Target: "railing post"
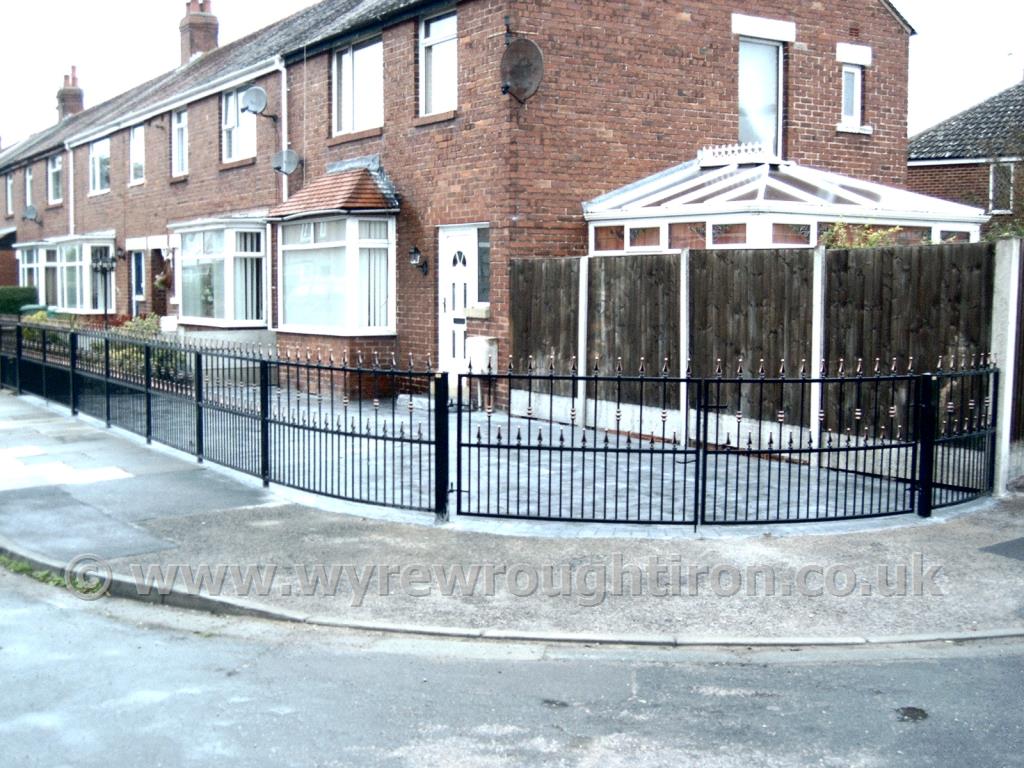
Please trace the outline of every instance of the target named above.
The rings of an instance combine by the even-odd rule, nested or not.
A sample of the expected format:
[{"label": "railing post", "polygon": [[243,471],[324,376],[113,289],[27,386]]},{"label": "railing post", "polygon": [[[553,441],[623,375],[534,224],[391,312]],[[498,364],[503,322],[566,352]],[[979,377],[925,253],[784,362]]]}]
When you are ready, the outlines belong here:
[{"label": "railing post", "polygon": [[[708,450],[708,414],[710,410],[707,406],[709,383],[707,379],[702,378],[697,382],[696,415],[696,432],[695,447],[697,452],[695,458],[695,491],[696,497],[694,529],[706,522],[706,512],[707,498],[706,485]],[[684,449],[688,440],[688,434],[683,434],[683,443]]]},{"label": "railing post", "polygon": [[22,370],[23,343],[23,326],[19,323],[16,327],[16,350],[15,367],[16,389],[18,395],[23,395],[21,368]]},{"label": "railing post", "polygon": [[[456,475],[454,483],[456,515],[461,514],[462,507],[461,502],[462,481],[463,477],[462,468],[463,417],[463,385],[462,378],[459,374],[455,374],[457,383],[456,432]],[[472,388],[472,380],[467,377],[467,387]],[[477,493],[481,492],[478,487]]]},{"label": "railing post", "polygon": [[199,463],[203,463],[204,459],[203,396],[203,365],[202,352],[198,350],[195,352],[194,365],[195,380],[194,384],[196,411],[196,455]]},{"label": "railing post", "polygon": [[987,489],[990,493],[995,491],[996,474],[999,445],[999,431],[998,427],[1000,386],[1000,372],[998,368],[993,368],[990,373],[991,379],[991,399],[992,404],[990,422],[986,426],[990,433],[990,436]]},{"label": "railing post", "polygon": [[919,459],[917,483],[917,514],[921,517],[930,517],[932,513],[933,498],[934,465],[938,388],[938,378],[931,374],[924,374],[918,378],[918,411],[917,438],[919,445]]},{"label": "railing post", "polygon": [[72,415],[78,415],[78,402],[76,380],[76,375],[78,351],[78,334],[74,332],[69,332],[69,393],[70,407]]},{"label": "railing post", "polygon": [[40,369],[41,375],[41,380],[42,396],[44,400],[48,400],[47,373],[47,351],[48,341],[47,332],[44,327],[41,331],[41,365]]},{"label": "railing post", "polygon": [[268,487],[270,482],[270,388],[269,361],[261,359],[259,365],[260,405],[261,475],[264,487]]},{"label": "railing post", "polygon": [[152,348],[147,342],[144,346],[144,365],[145,387],[145,435],[147,444],[151,444],[152,440]]},{"label": "railing post", "polygon": [[111,405],[110,382],[111,375],[110,356],[110,341],[109,336],[105,333],[103,338],[104,354],[104,379],[105,401],[105,421],[108,429],[111,425]]},{"label": "railing post", "polygon": [[448,410],[449,374],[445,372],[437,372],[434,379],[434,423],[435,473],[434,481],[435,489],[435,514],[441,519],[448,519],[449,456],[449,415]]}]

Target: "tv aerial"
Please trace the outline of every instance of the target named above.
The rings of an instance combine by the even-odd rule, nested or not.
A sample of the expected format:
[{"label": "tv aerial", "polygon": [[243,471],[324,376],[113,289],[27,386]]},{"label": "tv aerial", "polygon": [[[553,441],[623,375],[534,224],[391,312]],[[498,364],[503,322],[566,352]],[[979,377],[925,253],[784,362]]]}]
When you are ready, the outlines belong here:
[{"label": "tv aerial", "polygon": [[501,63],[502,93],[512,95],[521,105],[536,93],[543,79],[544,73],[544,56],[538,45],[530,39],[519,37],[510,40],[503,55]]}]

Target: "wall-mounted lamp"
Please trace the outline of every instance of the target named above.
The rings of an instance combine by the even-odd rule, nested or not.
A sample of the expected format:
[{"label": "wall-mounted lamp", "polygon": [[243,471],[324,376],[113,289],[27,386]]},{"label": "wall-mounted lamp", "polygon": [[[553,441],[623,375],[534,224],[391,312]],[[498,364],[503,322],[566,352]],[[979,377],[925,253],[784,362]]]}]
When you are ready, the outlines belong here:
[{"label": "wall-mounted lamp", "polygon": [[420,250],[414,245],[409,252],[409,259],[412,266],[417,268],[421,271],[423,275],[427,275],[428,271],[428,261],[423,256]]},{"label": "wall-mounted lamp", "polygon": [[119,259],[123,260],[126,258],[126,254],[125,250],[121,248],[117,248],[116,251],[116,257]]}]

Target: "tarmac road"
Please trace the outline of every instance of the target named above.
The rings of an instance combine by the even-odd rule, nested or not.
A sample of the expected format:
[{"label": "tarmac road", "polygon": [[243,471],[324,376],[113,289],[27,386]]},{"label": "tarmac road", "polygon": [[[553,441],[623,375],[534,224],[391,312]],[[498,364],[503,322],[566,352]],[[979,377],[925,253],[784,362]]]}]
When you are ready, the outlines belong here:
[{"label": "tarmac road", "polygon": [[5,764],[21,766],[430,766],[492,768],[511,766],[710,766],[1024,766],[1020,691],[1024,689],[1024,643],[1008,641],[790,650],[624,648],[445,640],[382,635],[185,611],[114,598],[85,603],[64,591],[0,569],[0,749]]}]

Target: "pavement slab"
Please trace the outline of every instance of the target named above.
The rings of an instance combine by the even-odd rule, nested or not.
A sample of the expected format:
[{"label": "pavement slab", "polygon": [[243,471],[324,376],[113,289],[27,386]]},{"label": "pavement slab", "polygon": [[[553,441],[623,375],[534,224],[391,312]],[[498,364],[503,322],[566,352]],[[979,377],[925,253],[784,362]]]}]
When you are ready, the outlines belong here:
[{"label": "pavement slab", "polygon": [[[1024,573],[1019,556],[1024,535],[1024,495],[980,502],[969,509],[945,510],[929,520],[911,518],[732,530],[679,528],[647,537],[626,526],[579,527],[580,535],[565,534],[567,524],[534,523],[525,533],[509,535],[502,520],[433,524],[433,516],[322,500],[276,488],[263,489],[250,478],[197,463],[170,451],[71,417],[63,409],[0,393],[0,462],[40,462],[59,443],[68,473],[100,470],[105,456],[124,477],[76,484],[56,483],[0,490],[0,547],[59,564],[85,552],[100,555],[125,581],[184,565],[191,575],[174,583],[181,592],[203,567],[225,578],[194,589],[207,609],[222,599],[230,609],[319,623],[400,631],[505,638],[660,644],[833,643],[1024,634]],[[244,584],[246,572],[258,583]]]}]

